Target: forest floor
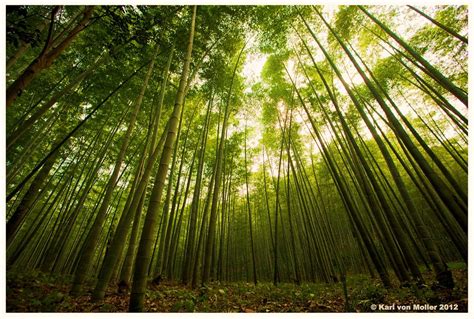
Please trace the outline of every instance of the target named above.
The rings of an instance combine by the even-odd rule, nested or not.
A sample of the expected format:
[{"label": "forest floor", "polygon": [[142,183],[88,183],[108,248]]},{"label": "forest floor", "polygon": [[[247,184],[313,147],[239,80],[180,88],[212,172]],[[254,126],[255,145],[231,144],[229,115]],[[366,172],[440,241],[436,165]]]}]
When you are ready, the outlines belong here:
[{"label": "forest floor", "polygon": [[[307,283],[299,285],[282,283],[276,287],[269,283],[260,283],[256,286],[248,283],[222,283],[214,282],[204,287],[193,289],[177,283],[163,281],[157,286],[149,287],[146,297],[145,310],[149,312],[315,312],[346,312],[346,307],[342,284],[321,284]],[[415,286],[385,289],[379,281],[363,275],[355,275],[347,277],[348,299],[348,311],[353,312],[375,312],[382,312],[397,311],[424,312],[428,311],[439,312],[451,311],[456,312],[467,312],[467,270],[465,264],[450,264],[456,287],[451,290],[435,289],[430,288],[434,280],[431,272],[424,272],[426,285],[422,287]],[[71,279],[37,272],[27,273],[7,272],[6,312],[124,312],[128,310],[129,295],[116,293],[111,287],[107,292],[105,299],[99,303],[92,302],[89,293],[79,297],[68,296]],[[434,306],[431,310],[415,309],[418,305],[423,307],[428,304]],[[394,309],[383,310],[380,306],[384,307],[394,305]],[[406,306],[404,310],[397,307]]]}]

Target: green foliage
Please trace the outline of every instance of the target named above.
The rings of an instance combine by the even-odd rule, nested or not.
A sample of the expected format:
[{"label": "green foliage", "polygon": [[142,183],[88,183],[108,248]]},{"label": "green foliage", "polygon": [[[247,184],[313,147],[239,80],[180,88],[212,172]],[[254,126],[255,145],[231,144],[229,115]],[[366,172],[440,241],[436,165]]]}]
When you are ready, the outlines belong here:
[{"label": "green foliage", "polygon": [[279,50],[284,50],[287,46],[287,39],[288,31],[291,26],[291,23],[296,17],[297,12],[296,7],[286,6],[257,6],[253,8],[253,13],[251,16],[251,26],[265,32],[259,32],[259,36],[260,50],[264,53],[272,53]]},{"label": "green foliage", "polygon": [[6,35],[7,43],[11,44],[16,48],[18,48],[21,42],[28,43],[35,47],[35,46],[39,45],[41,38],[41,32],[38,27],[44,21],[42,20],[50,17],[41,17],[50,7],[20,6],[10,5],[6,7],[7,12],[6,29]]},{"label": "green foliage", "polygon": [[193,301],[191,300],[187,300],[183,301],[179,301],[174,304],[171,308],[171,312],[194,312],[194,308],[195,306]]},{"label": "green foliage", "polygon": [[363,16],[361,11],[357,7],[353,5],[347,6],[340,6],[335,16],[334,21],[334,28],[338,30],[338,32],[345,40],[349,40],[353,37],[359,34],[363,28]]},{"label": "green foliage", "polygon": [[360,293],[355,297],[361,301],[358,303],[362,305],[364,310],[367,311],[369,310],[368,306],[372,304],[377,304],[384,303],[385,299],[386,294],[387,296],[387,291],[382,285],[379,284],[375,285],[369,285],[366,287],[360,290]]},{"label": "green foliage", "polygon": [[[434,54],[438,56],[444,57],[434,62],[454,81],[463,89],[467,90],[467,68],[465,51],[463,48],[467,45],[437,26],[428,21],[427,24],[417,31],[415,35],[410,39],[410,43],[420,51],[426,54]],[[440,6],[433,18],[456,32],[461,33],[466,31],[467,27],[467,18],[462,6]]]},{"label": "green foliage", "polygon": [[401,68],[402,67],[395,57],[388,57],[383,59],[379,59],[373,69],[374,76],[377,80],[377,82],[381,85],[383,90],[388,90],[391,88],[391,84],[395,82],[400,84],[400,76],[405,74]]},{"label": "green foliage", "polygon": [[465,270],[467,269],[467,264],[463,262],[451,262],[449,263],[448,264],[448,268],[454,270],[456,269]]}]

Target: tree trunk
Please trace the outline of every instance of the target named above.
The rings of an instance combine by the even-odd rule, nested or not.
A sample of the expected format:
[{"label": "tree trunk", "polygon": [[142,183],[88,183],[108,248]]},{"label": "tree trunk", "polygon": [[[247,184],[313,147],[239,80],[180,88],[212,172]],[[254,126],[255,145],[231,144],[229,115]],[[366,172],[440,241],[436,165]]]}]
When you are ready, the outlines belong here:
[{"label": "tree trunk", "polygon": [[158,50],[158,46],[157,44],[153,54],[152,61],[149,66],[142,88],[134,104],[134,109],[131,115],[126,133],[125,133],[119,153],[117,157],[113,171],[106,186],[106,192],[104,198],[100,207],[93,225],[86,240],[83,252],[80,259],[75,275],[71,292],[72,295],[79,295],[81,292],[83,283],[91,269],[94,255],[97,245],[99,239],[100,231],[103,225],[110,202],[125,155],[131,136],[150,77],[152,73],[155,60]]},{"label": "tree trunk", "polygon": [[371,14],[362,6],[358,5],[358,8],[362,11],[383,30],[408,52],[422,65],[427,69],[423,69],[423,71],[435,79],[438,83],[455,96],[467,107],[468,105],[468,98],[467,94],[454,84],[448,79],[444,76],[433,66],[427,61],[418,53],[402,39],[392,31],[380,21]]},{"label": "tree trunk", "polygon": [[245,168],[245,174],[246,194],[247,206],[249,221],[250,242],[251,244],[252,263],[253,279],[254,285],[257,285],[256,261],[255,252],[255,247],[253,234],[252,215],[250,204],[249,185],[248,179],[247,162],[247,126],[245,126],[244,148]]},{"label": "tree trunk", "polygon": [[228,120],[230,109],[230,101],[234,79],[236,75],[238,64],[245,47],[245,44],[239,53],[233,72],[225,106],[224,117],[218,149],[215,178],[210,216],[210,223],[205,247],[203,273],[202,282],[205,283],[209,280],[211,269],[211,260],[216,231],[217,213],[217,208],[222,175],[223,154]]},{"label": "tree trunk", "polygon": [[134,312],[143,311],[145,293],[148,275],[148,269],[150,262],[153,239],[157,221],[157,209],[161,200],[162,194],[170,160],[176,138],[176,132],[178,124],[178,120],[181,115],[184,98],[184,91],[188,75],[194,37],[194,33],[196,13],[197,8],[194,5],[193,10],[188,45],[174,108],[170,120],[168,132],[165,143],[157,174],[156,173],[155,183],[152,191],[143,229],[136,258],[132,289],[130,298],[129,311]]},{"label": "tree trunk", "polygon": [[95,6],[86,6],[83,12],[83,18],[62,42],[54,48],[49,51],[49,43],[46,44],[45,49],[23,72],[15,82],[7,89],[6,96],[6,106],[9,107],[22,92],[39,73],[50,66],[54,61],[70,44],[77,35],[85,28],[91,17]]}]

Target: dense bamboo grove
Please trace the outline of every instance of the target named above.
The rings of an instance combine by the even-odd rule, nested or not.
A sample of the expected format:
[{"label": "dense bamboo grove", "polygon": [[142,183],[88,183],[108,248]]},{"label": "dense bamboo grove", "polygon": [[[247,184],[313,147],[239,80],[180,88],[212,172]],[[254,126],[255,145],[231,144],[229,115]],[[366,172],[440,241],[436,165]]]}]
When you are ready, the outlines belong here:
[{"label": "dense bamboo grove", "polygon": [[195,287],[213,282],[289,283],[345,283],[347,275],[368,274],[388,288],[425,283],[423,270],[432,270],[438,287],[451,290],[455,285],[448,262],[467,262],[467,143],[468,139],[467,6],[241,6],[7,6],[6,29],[6,271],[38,271],[72,276],[71,296],[90,293],[95,301],[103,300],[108,286],[130,289],[129,311],[143,311],[148,282],[160,278]]}]

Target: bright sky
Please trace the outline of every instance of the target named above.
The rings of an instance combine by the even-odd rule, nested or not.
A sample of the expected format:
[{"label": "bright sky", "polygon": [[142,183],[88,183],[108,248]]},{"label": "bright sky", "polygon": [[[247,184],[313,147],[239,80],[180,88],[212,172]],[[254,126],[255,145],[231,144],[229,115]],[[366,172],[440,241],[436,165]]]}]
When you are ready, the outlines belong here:
[{"label": "bright sky", "polygon": [[[246,107],[240,110],[236,116],[239,120],[239,123],[237,127],[230,127],[228,134],[232,134],[233,131],[244,131],[246,124],[247,126],[247,144],[248,148],[255,148],[259,147],[263,129],[261,121],[261,108],[257,105],[253,105],[250,107]],[[254,37],[252,37],[249,42],[249,48],[247,51],[241,75],[244,77],[245,88],[243,93],[248,94],[252,93],[252,86],[262,80],[261,73],[264,65],[267,59],[268,55],[256,51]],[[250,172],[257,172],[261,163],[261,156],[252,156],[247,159],[252,162],[248,164]]]},{"label": "bright sky", "polygon": [[253,53],[249,52],[246,56],[246,60],[243,69],[242,74],[245,78],[246,90],[245,88],[244,93],[251,93],[251,86],[257,82],[261,81],[261,72],[264,65],[268,56],[260,53]]}]

